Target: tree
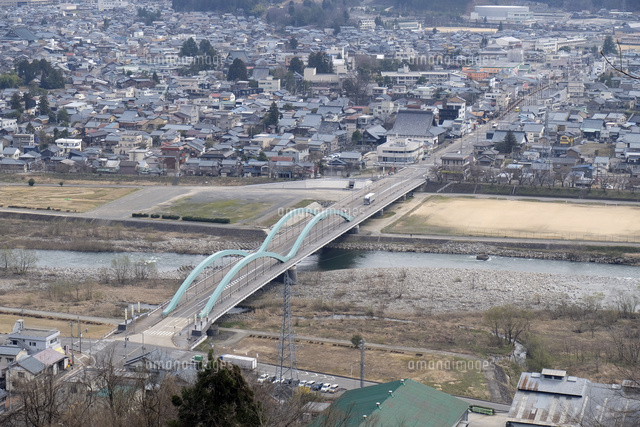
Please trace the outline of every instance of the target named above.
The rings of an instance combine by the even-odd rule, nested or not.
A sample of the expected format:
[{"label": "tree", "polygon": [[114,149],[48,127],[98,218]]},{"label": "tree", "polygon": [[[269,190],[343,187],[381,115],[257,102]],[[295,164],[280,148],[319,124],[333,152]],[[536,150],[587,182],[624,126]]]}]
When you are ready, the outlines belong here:
[{"label": "tree", "polygon": [[58,110],[57,117],[57,122],[62,124],[64,125],[68,125],[69,119],[69,115],[67,110],[63,108],[63,109]]},{"label": "tree", "polygon": [[30,122],[29,122],[26,127],[25,129],[28,134],[33,134],[35,133],[35,129],[32,123]]},{"label": "tree", "polygon": [[36,181],[32,178],[31,177],[28,181],[28,185],[30,186],[34,186],[35,182]]},{"label": "tree", "polygon": [[16,110],[21,110],[23,109],[22,98],[19,92],[15,91],[11,97],[10,101],[10,105],[11,109]]},{"label": "tree", "polygon": [[200,43],[198,48],[199,52],[201,55],[205,55],[209,53],[213,48],[211,44],[207,39],[203,39]]},{"label": "tree", "polygon": [[126,255],[118,255],[112,259],[112,270],[114,274],[116,280],[118,284],[123,284],[129,280],[131,273],[131,263],[130,258]]},{"label": "tree", "polygon": [[376,27],[383,27],[385,26],[383,21],[381,17],[377,15],[374,21]]},{"label": "tree", "polygon": [[289,71],[297,73],[301,75],[303,75],[304,69],[304,65],[303,61],[299,58],[295,57],[290,60],[289,68],[288,66]]},{"label": "tree", "polygon": [[261,404],[256,399],[253,391],[243,377],[240,368],[235,365],[220,365],[212,359],[212,352],[209,353],[209,360],[204,369],[198,372],[196,383],[191,387],[184,387],[180,396],[174,395],[171,402],[178,408],[178,418],[169,424],[174,427],[211,426],[255,426],[266,425]]},{"label": "tree", "polygon": [[507,344],[511,344],[519,338],[521,334],[528,329],[533,314],[527,310],[521,309],[512,305],[505,305],[503,306],[496,306],[491,308],[484,313],[484,323],[489,326],[496,340],[500,346]]},{"label": "tree", "polygon": [[12,269],[15,274],[23,275],[27,273],[29,269],[35,266],[38,260],[37,256],[34,251],[22,249],[15,249],[12,256],[13,262]]},{"label": "tree", "polygon": [[357,144],[361,141],[362,137],[362,132],[361,134],[360,130],[356,129],[352,134],[351,138],[352,142],[352,143]]},{"label": "tree", "polygon": [[278,108],[275,102],[272,102],[272,103],[269,109],[262,120],[265,126],[273,126],[277,125],[280,117],[280,113]]},{"label": "tree", "polygon": [[358,348],[363,340],[362,336],[358,334],[354,334],[350,340],[353,346]]},{"label": "tree", "polygon": [[20,84],[20,79],[16,73],[12,72],[0,74],[0,89],[13,88],[17,88]]},{"label": "tree", "polygon": [[504,30],[503,22],[502,21],[499,23],[498,30],[500,32]]},{"label": "tree", "polygon": [[40,115],[49,115],[51,111],[50,108],[48,98],[46,94],[44,94],[40,96],[38,103],[38,111]]},{"label": "tree", "polygon": [[158,75],[156,71],[154,71],[152,75],[152,79],[156,84],[160,82],[159,76]]},{"label": "tree", "polygon": [[183,43],[179,53],[180,56],[195,57],[198,53],[198,46],[195,41],[191,36],[189,39],[184,42]]},{"label": "tree", "polygon": [[258,155],[257,160],[260,161],[268,161],[269,159],[264,151],[261,150]]},{"label": "tree", "polygon": [[230,81],[247,80],[248,77],[245,63],[240,59],[236,58],[231,65],[228,72],[227,76],[227,80]]},{"label": "tree", "polygon": [[617,48],[612,36],[611,35],[607,35],[604,40],[602,47],[602,51],[601,49],[602,54],[607,55],[616,54],[617,52]]},{"label": "tree", "polygon": [[495,147],[499,152],[504,154],[508,154],[512,153],[513,148],[518,146],[515,136],[510,129],[506,134],[504,139],[496,144]]},{"label": "tree", "polygon": [[298,40],[294,37],[292,37],[289,41],[289,45],[292,50],[296,50],[298,46]]},{"label": "tree", "polygon": [[314,53],[309,54],[308,61],[308,66],[312,68],[316,68],[316,73],[321,74],[333,73],[333,65],[331,60],[327,53],[323,51],[319,51]]}]

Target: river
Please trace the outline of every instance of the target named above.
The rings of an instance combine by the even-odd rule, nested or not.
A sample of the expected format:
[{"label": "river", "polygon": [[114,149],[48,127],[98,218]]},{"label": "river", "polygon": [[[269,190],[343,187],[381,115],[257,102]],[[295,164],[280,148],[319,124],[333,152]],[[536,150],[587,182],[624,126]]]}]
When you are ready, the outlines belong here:
[{"label": "river", "polygon": [[[302,271],[312,271],[318,269],[324,271],[355,268],[378,268],[411,267],[479,269],[502,271],[535,272],[558,274],[612,277],[640,278],[640,267],[620,265],[518,258],[491,256],[488,261],[478,261],[475,256],[468,255],[399,252],[348,250],[338,249],[324,249],[302,261],[297,267]],[[142,261],[155,263],[159,271],[172,271],[184,266],[195,266],[207,257],[202,255],[190,255],[170,253],[156,253],[130,252],[124,253],[35,250],[38,259],[37,266],[43,268],[59,267],[64,268],[92,268],[111,267],[112,260],[118,255],[127,255],[132,262]]]}]

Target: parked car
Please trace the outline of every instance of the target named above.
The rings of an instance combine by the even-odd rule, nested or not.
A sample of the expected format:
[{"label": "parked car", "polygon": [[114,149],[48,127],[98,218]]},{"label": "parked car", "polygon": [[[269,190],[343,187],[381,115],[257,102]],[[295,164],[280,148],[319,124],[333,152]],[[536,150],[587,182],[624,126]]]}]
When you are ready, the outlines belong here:
[{"label": "parked car", "polygon": [[264,383],[269,377],[269,375],[267,374],[262,374],[258,377],[257,382],[260,383]]},{"label": "parked car", "polygon": [[336,393],[339,389],[340,388],[339,384],[332,384],[329,389],[329,393]]},{"label": "parked car", "polygon": [[329,383],[324,383],[320,391],[323,393],[327,393],[331,387],[331,384]]},{"label": "parked car", "polygon": [[312,391],[320,391],[323,385],[322,383],[315,383],[311,388]]}]

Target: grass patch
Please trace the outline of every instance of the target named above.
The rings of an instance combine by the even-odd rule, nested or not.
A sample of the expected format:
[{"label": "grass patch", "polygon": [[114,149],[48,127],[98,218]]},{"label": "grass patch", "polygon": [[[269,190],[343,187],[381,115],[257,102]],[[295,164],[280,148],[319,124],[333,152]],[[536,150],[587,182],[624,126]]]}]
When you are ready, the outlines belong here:
[{"label": "grass patch", "polygon": [[14,206],[31,209],[54,210],[77,212],[87,212],[97,207],[137,191],[137,188],[116,188],[84,187],[42,187],[37,182],[34,187],[9,186],[4,188],[0,195],[0,205],[7,206]]},{"label": "grass patch", "polygon": [[[315,202],[323,203],[313,199],[304,199],[292,205],[286,207],[286,212],[288,212],[295,209],[302,208],[306,207]],[[266,220],[261,222],[260,225],[264,227],[270,227],[277,223],[281,219],[283,215],[279,212],[272,216]]]},{"label": "grass patch", "polygon": [[[25,319],[25,327],[29,328],[50,329],[56,329],[60,331],[62,336],[70,336],[71,331],[68,320],[55,319],[43,317],[34,317],[22,315],[18,315],[0,314],[0,333],[6,334],[11,332],[17,319]],[[84,338],[100,339],[115,327],[111,324],[105,324],[82,323],[81,328]],[[73,335],[77,338],[78,326],[74,319]],[[84,332],[85,328],[90,331]]]},{"label": "grass patch", "polygon": [[179,200],[167,209],[161,212],[162,215],[177,215],[181,217],[196,217],[213,219],[216,218],[229,218],[231,223],[237,223],[254,218],[266,209],[272,205],[268,203],[246,202],[239,200],[224,200],[204,203],[194,201],[189,197]]}]

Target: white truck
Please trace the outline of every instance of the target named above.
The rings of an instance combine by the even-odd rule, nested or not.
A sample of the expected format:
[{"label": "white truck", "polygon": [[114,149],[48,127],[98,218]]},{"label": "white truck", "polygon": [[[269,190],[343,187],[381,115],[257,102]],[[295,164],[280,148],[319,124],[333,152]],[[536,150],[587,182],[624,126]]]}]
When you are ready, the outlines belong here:
[{"label": "white truck", "polygon": [[243,369],[252,370],[257,369],[257,359],[249,357],[229,354],[224,354],[219,356],[219,360],[224,363],[230,363],[238,366]]}]

